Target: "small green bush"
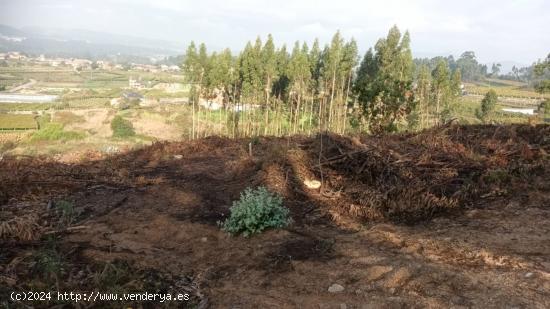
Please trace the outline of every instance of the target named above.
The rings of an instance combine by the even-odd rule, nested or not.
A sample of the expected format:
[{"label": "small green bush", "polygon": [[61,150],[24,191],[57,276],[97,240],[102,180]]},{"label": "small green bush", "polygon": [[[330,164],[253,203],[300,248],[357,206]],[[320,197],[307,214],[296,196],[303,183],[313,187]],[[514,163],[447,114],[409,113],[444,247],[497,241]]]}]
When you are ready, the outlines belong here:
[{"label": "small green bush", "polygon": [[289,210],[282,205],[282,197],[276,194],[271,193],[264,187],[259,187],[255,189],[248,188],[242,193],[240,199],[234,202],[230,209],[231,215],[222,225],[223,230],[233,235],[242,234],[246,237],[259,233],[269,228],[281,228],[286,226],[290,223],[289,214]]},{"label": "small green bush", "polygon": [[57,201],[56,207],[59,215],[63,224],[68,226],[69,225],[73,222],[76,216],[76,214],[73,203],[69,201],[62,200],[58,202]]},{"label": "small green bush", "polygon": [[44,113],[44,114],[38,117],[37,118],[38,125],[38,129],[41,129],[47,126],[47,124],[51,122],[51,115],[47,113]]},{"label": "small green bush", "polygon": [[117,137],[121,138],[134,136],[135,132],[132,123],[118,115],[116,116],[115,116],[111,122],[111,128],[113,132],[113,137]]},{"label": "small green bush", "polygon": [[498,98],[496,91],[492,89],[490,89],[485,95],[481,102],[481,106],[480,109],[476,110],[476,117],[482,121],[485,122],[490,115],[494,112]]},{"label": "small green bush", "polygon": [[84,134],[78,132],[70,131],[63,131],[63,125],[59,123],[48,123],[42,128],[34,133],[31,137],[31,141],[48,141],[63,140],[63,141],[76,139],[80,139],[84,138]]},{"label": "small green bush", "polygon": [[57,281],[58,277],[64,273],[65,271],[66,262],[63,256],[60,252],[55,238],[49,238],[44,246],[37,249],[32,256],[33,260],[32,267],[31,269],[32,273],[38,276],[39,275],[43,278],[52,283]]},{"label": "small green bush", "polygon": [[493,169],[495,170],[491,170],[487,171],[483,178],[487,183],[494,184],[499,184],[506,183],[510,181],[510,177],[509,173],[505,170],[501,169]]},{"label": "small green bush", "polygon": [[550,118],[550,99],[547,99],[541,103],[541,107],[544,111],[544,117],[546,118]]}]

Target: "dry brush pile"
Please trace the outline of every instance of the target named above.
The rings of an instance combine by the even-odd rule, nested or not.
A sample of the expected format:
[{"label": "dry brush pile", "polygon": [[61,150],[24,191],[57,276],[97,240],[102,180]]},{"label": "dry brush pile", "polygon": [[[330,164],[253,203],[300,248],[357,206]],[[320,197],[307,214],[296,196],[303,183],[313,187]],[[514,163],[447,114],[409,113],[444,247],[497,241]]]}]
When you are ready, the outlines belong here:
[{"label": "dry brush pile", "polygon": [[[0,163],[0,238],[33,239],[39,237],[44,226],[46,203],[76,193],[92,194],[96,190],[108,190],[114,192],[139,189],[150,185],[161,186],[165,183],[197,180],[196,175],[208,173],[196,187],[201,189],[237,193],[252,185],[265,185],[274,190],[285,187],[282,193],[289,204],[301,205],[311,199],[313,207],[322,208],[363,221],[372,220],[386,220],[411,223],[428,219],[437,214],[478,204],[483,199],[498,198],[529,187],[549,186],[550,126],[513,125],[509,126],[464,126],[452,125],[415,134],[400,134],[376,136],[348,137],[330,134],[315,137],[265,138],[254,140],[254,153],[250,157],[248,146],[250,140],[213,137],[189,142],[157,143],[147,147],[114,155],[90,153],[86,161],[70,164],[57,162],[51,158],[35,157],[18,158],[4,157]],[[321,194],[299,188],[307,178],[323,179]],[[21,203],[35,206],[20,208]],[[217,185],[213,187],[212,181],[217,179]]]},{"label": "dry brush pile", "polygon": [[540,182],[549,176],[550,126],[513,125],[509,126],[451,126],[429,130],[422,133],[351,138],[334,135],[324,135],[322,140],[318,137],[310,152],[322,155],[317,171],[319,178],[324,173],[325,189],[337,196],[331,202],[341,213],[363,220],[387,220],[410,223],[431,218],[435,214],[472,205],[482,199],[498,197],[538,183],[547,186],[548,180]]}]

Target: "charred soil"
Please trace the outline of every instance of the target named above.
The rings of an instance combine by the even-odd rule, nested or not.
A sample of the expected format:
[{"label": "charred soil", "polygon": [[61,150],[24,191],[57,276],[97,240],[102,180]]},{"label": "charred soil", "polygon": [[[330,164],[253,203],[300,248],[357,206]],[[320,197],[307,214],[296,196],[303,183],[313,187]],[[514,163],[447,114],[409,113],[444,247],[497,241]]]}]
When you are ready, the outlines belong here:
[{"label": "charred soil", "polygon": [[[90,152],[87,160],[65,164],[45,157],[4,157],[0,163],[0,298],[6,306],[10,291],[47,290],[54,286],[60,291],[173,292],[188,293],[192,297],[184,306],[204,308],[256,308],[260,307],[307,308],[400,308],[405,307],[550,308],[550,126],[450,126],[412,134],[349,137],[327,134],[310,137],[239,139],[212,137],[189,142],[158,143],[146,148],[108,156]],[[285,206],[291,210],[292,223],[287,229],[273,230],[249,238],[230,236],[220,230],[219,223],[228,216],[230,207],[246,187],[265,186],[283,196]],[[303,182],[318,179],[323,186],[310,190]],[[87,303],[83,307],[117,307],[121,304]],[[159,307],[158,303],[127,303],[139,307]],[[36,302],[38,308],[64,304]],[[181,308],[182,302],[161,305]],[[337,283],[342,289],[329,288]]]}]

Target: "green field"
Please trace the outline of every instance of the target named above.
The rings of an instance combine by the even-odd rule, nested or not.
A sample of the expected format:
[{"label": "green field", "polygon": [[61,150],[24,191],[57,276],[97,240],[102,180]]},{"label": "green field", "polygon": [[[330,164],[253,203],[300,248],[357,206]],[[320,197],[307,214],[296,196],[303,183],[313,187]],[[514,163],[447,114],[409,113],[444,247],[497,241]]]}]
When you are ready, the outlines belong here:
[{"label": "green field", "polygon": [[139,79],[143,82],[150,82],[154,84],[161,82],[169,83],[180,82],[184,82],[183,76],[165,72],[159,72],[155,73],[136,71],[125,71],[119,70],[115,71],[87,70],[78,72],[65,67],[50,67],[36,66],[28,65],[30,66],[13,67],[0,67],[0,85],[11,87],[21,84],[31,79],[36,80],[35,88],[70,88],[93,89],[107,89],[128,87],[128,82],[129,78]]},{"label": "green field", "polygon": [[29,115],[7,114],[0,114],[0,130],[14,130],[37,129],[37,122],[35,119],[35,115]]},{"label": "green field", "polygon": [[[476,117],[476,110],[480,108],[481,105],[480,100],[473,99],[468,97],[462,97],[453,105],[452,112],[453,117],[458,119],[460,123],[469,124],[479,124],[483,122]],[[509,123],[525,123],[529,122],[530,116],[524,114],[505,112],[502,109],[509,106],[497,104],[496,108],[489,116],[487,120],[491,122],[504,124]]]},{"label": "green field", "polygon": [[483,95],[489,91],[490,89],[494,89],[497,93],[498,96],[510,97],[523,98],[550,98],[550,94],[543,95],[539,93],[535,92],[535,90],[527,84],[523,82],[516,81],[512,81],[496,79],[485,79],[485,80],[472,83],[464,83],[466,91],[470,94],[476,94]]}]

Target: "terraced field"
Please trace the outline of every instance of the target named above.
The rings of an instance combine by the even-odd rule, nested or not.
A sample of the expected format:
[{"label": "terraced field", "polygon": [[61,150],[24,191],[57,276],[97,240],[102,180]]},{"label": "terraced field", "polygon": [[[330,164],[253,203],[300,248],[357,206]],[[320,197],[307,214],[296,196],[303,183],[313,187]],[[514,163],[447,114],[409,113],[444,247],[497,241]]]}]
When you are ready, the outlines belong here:
[{"label": "terraced field", "polygon": [[34,115],[20,114],[0,114],[0,130],[18,130],[37,129],[38,126]]}]

